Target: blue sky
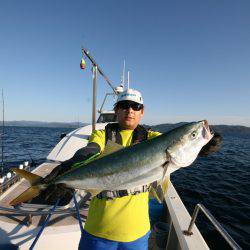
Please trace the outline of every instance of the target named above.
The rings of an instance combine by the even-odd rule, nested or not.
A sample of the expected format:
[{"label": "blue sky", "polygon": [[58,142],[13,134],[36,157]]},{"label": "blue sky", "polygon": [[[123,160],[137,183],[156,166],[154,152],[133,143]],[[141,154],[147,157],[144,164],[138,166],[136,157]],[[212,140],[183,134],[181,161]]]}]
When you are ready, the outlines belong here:
[{"label": "blue sky", "polygon": [[[158,1],[136,0],[119,1],[115,0],[95,1],[14,1],[2,1],[0,9],[0,87],[4,89],[6,120],[65,121],[74,121],[91,122],[91,107],[92,85],[89,61],[85,71],[80,70],[79,65],[81,58],[81,46],[85,45],[115,86],[119,84],[124,60],[131,75],[131,87],[140,90],[143,94],[146,110],[143,122],[150,124],[208,119],[211,124],[240,124],[250,126],[250,1],[219,0],[202,1],[198,0],[182,1]],[[101,104],[105,93],[109,89],[99,75],[98,84],[98,103]]]}]

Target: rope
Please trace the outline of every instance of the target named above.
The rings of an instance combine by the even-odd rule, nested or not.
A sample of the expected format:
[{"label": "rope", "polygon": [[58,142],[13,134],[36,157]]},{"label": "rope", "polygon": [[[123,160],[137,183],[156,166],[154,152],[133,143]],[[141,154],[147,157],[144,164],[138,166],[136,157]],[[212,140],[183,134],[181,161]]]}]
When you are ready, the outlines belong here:
[{"label": "rope", "polygon": [[80,215],[79,208],[77,201],[76,200],[75,193],[74,191],[73,197],[75,205],[77,216],[78,219],[81,232],[83,235],[84,230],[82,224]]},{"label": "rope", "polygon": [[60,199],[58,199],[54,206],[50,211],[50,212],[46,218],[45,222],[44,223],[40,229],[37,235],[30,248],[29,249],[29,250],[33,250],[35,246],[35,245],[37,242],[42,233],[50,218],[53,212],[56,208],[58,204]]}]

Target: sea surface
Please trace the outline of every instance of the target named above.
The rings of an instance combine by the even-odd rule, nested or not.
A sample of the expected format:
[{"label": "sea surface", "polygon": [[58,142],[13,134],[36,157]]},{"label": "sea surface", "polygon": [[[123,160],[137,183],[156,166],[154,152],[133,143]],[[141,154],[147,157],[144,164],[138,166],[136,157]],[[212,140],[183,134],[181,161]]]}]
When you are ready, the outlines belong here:
[{"label": "sea surface", "polygon": [[[223,143],[220,151],[205,157],[200,157],[189,167],[177,171],[170,177],[183,202],[191,215],[196,204],[200,203],[206,206],[215,217],[225,228],[228,232],[243,249],[250,249],[250,148],[250,136],[244,136],[235,134],[230,136],[222,134],[223,138]],[[50,128],[28,127],[5,127],[4,144],[4,158],[5,170],[7,171],[9,167],[17,166],[27,160],[32,161],[36,165],[42,163],[55,144],[60,141],[60,134],[72,131],[70,128]],[[230,249],[214,228],[202,214],[199,214],[197,225],[200,230],[207,241],[211,249]]]}]

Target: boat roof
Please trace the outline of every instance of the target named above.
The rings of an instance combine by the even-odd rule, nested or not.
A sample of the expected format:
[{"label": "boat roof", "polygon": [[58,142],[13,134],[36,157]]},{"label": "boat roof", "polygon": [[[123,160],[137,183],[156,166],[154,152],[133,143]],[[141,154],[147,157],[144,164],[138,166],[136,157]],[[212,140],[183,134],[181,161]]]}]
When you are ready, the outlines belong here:
[{"label": "boat roof", "polygon": [[[88,142],[88,140],[92,132],[92,125],[88,125],[83,127],[82,127],[75,130],[66,135],[52,150],[47,157],[47,160],[49,160],[57,162],[61,162],[70,159],[74,155],[77,150],[81,148],[86,146]],[[96,123],[96,130],[99,130],[104,129],[107,124],[108,123]]]}]

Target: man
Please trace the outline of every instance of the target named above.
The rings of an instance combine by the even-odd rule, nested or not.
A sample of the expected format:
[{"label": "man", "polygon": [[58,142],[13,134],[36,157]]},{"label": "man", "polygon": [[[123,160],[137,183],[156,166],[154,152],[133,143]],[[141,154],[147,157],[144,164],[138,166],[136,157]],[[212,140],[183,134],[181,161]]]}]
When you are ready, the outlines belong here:
[{"label": "man", "polygon": [[[134,249],[138,250],[143,249],[148,249],[148,240],[150,229],[150,225],[148,213],[148,188],[145,186],[135,190],[124,190],[117,192],[103,192],[92,199],[90,205],[88,217],[85,226],[86,233],[82,236],[79,248],[84,249]],[[158,132],[147,131],[143,126],[139,125],[140,121],[144,114],[144,108],[141,93],[133,89],[129,89],[119,94],[114,110],[117,116],[118,123],[108,124],[104,130],[94,131],[91,136],[89,142],[99,144],[101,153],[109,139],[126,147],[154,137],[161,134]]]},{"label": "man", "polygon": [[[150,231],[150,225],[148,211],[148,205],[149,195],[147,185],[133,190],[119,190],[114,192],[106,190],[91,199],[87,220],[85,224],[84,232],[79,243],[79,249],[95,250],[106,249],[104,250],[127,249],[143,250],[148,249],[148,239]],[[59,166],[53,170],[51,174],[45,178],[45,182],[50,180],[56,176],[71,168],[74,164],[85,160],[94,154],[103,152],[106,144],[110,140],[126,147],[154,137],[161,134],[158,132],[147,131],[144,127],[139,124],[144,114],[144,109],[143,100],[140,92],[132,89],[128,89],[118,95],[117,101],[114,107],[115,112],[117,116],[118,123],[112,123],[107,125],[104,130],[95,130],[91,135],[87,147],[78,150],[72,158],[64,162]]]},{"label": "man", "polygon": [[[102,249],[134,249],[138,250],[143,249],[148,249],[148,239],[150,231],[150,225],[148,211],[148,187],[144,186],[133,190],[119,190],[116,192],[104,191],[91,199],[87,220],[85,224],[84,233],[80,239],[79,249],[97,250]],[[143,100],[140,92],[132,89],[128,89],[118,95],[117,101],[114,107],[115,112],[117,116],[118,123],[112,123],[107,125],[104,130],[96,130],[91,134],[88,145],[84,148],[78,150],[72,158],[62,163],[57,167],[46,177],[44,181],[49,183],[51,179],[74,166],[74,164],[85,160],[98,153],[102,153],[108,140],[110,140],[126,147],[154,137],[161,134],[158,132],[147,131],[144,127],[139,124],[144,114],[144,109]],[[47,200],[53,199],[63,193],[60,189],[51,187],[43,196],[47,196]]]}]

